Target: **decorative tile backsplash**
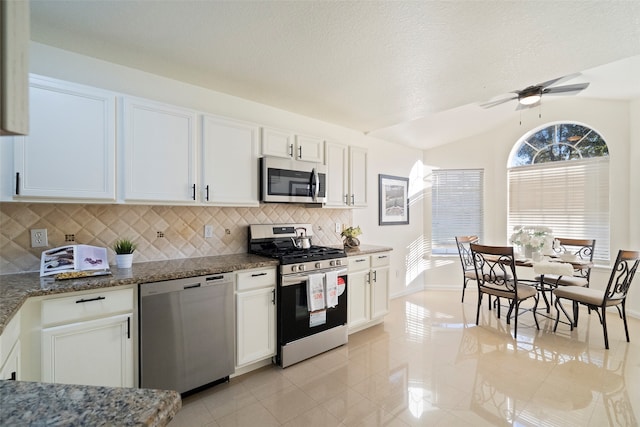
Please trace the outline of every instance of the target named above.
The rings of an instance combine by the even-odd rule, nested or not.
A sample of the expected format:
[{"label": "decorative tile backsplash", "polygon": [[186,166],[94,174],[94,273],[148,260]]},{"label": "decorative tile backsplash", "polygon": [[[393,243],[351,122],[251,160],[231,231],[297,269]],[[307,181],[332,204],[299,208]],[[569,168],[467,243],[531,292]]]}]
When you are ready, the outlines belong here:
[{"label": "decorative tile backsplash", "polygon": [[[30,248],[30,229],[47,229],[49,248],[72,244],[85,244],[110,247],[118,237],[132,238],[138,245],[134,258],[134,262],[221,255],[247,252],[248,236],[248,225],[259,223],[311,223],[314,227],[313,244],[324,245],[341,244],[340,234],[335,232],[335,223],[350,225],[352,217],[351,210],[314,208],[309,208],[299,205],[277,204],[265,204],[255,208],[170,206],[13,203],[1,203],[0,208],[0,274],[5,274],[39,270],[40,253],[46,248]],[[204,239],[204,225],[213,225],[214,237]],[[110,264],[115,264],[114,252],[109,250]]]}]

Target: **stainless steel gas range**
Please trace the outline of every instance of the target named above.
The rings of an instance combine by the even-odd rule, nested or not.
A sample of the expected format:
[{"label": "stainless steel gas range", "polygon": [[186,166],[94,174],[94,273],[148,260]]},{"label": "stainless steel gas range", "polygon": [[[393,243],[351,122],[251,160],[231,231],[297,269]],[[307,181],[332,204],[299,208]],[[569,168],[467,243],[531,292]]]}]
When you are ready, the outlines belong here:
[{"label": "stainless steel gas range", "polygon": [[278,259],[280,263],[277,291],[277,350],[276,362],[283,368],[347,343],[347,256],[342,248],[311,245],[313,234],[312,224],[293,224],[267,224],[249,225],[249,252]]}]

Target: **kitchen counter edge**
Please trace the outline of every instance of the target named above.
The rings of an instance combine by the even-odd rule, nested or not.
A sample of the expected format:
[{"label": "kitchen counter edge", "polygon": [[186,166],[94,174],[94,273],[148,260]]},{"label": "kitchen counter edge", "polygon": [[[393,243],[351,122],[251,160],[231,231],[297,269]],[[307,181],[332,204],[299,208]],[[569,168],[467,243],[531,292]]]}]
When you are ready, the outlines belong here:
[{"label": "kitchen counter edge", "polygon": [[345,248],[345,251],[348,257],[366,255],[375,253],[388,252],[393,250],[393,248],[384,246],[370,245],[361,245],[355,248]]},{"label": "kitchen counter edge", "polygon": [[134,263],[130,269],[119,269],[114,266],[110,267],[111,275],[65,280],[57,280],[51,276],[47,277],[40,277],[39,272],[34,272],[0,275],[0,336],[5,328],[27,299],[31,297],[52,295],[73,292],[168,280],[223,273],[248,269],[277,266],[279,261],[269,258],[253,254],[244,253],[238,254]]}]

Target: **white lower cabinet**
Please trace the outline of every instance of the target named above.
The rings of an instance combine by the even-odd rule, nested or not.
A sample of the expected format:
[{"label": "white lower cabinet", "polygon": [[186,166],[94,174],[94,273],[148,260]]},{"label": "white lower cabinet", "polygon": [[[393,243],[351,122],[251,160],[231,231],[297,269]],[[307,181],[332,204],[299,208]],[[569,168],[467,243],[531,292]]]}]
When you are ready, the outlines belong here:
[{"label": "white lower cabinet", "polygon": [[389,309],[389,266],[390,254],[387,252],[368,255],[349,257],[348,276],[348,323],[349,333],[356,332],[381,322]]},{"label": "white lower cabinet", "polygon": [[276,267],[237,271],[236,290],[236,366],[240,367],[274,357],[276,350]]},{"label": "white lower cabinet", "polygon": [[133,374],[133,309],[134,301],[133,288],[86,293],[77,293],[71,296],[42,300],[41,365],[42,381],[47,382],[119,387],[134,387]]},{"label": "white lower cabinet", "polygon": [[20,313],[17,313],[11,321],[7,325],[0,338],[0,380],[21,380],[20,369],[20,357],[21,353],[20,338]]}]

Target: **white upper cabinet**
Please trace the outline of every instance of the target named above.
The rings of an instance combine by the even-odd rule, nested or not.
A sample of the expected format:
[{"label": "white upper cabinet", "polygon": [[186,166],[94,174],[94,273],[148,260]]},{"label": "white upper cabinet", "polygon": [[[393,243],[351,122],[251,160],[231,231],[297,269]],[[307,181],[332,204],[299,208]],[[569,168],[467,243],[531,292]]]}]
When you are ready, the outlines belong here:
[{"label": "white upper cabinet", "polygon": [[348,146],[342,144],[330,142],[326,142],[325,151],[325,155],[327,170],[327,200],[325,204],[326,207],[347,207],[349,202],[348,197]]},{"label": "white upper cabinet", "polygon": [[349,187],[350,191],[349,200],[350,206],[355,207],[367,207],[367,184],[368,162],[368,153],[367,149],[356,147],[349,147]]},{"label": "white upper cabinet", "polygon": [[75,199],[102,201],[115,201],[115,94],[110,92],[42,77],[32,76],[30,82],[30,111],[31,121],[29,135],[14,138],[14,179],[16,193],[14,198]]},{"label": "white upper cabinet", "polygon": [[196,182],[197,113],[191,110],[132,97],[123,97],[122,146],[124,154],[122,161],[124,168],[123,197],[125,201],[142,201],[180,203],[195,203],[197,199]]},{"label": "white upper cabinet", "polygon": [[325,156],[326,160],[328,181],[327,186],[327,198],[326,207],[367,207],[367,187],[368,153],[367,149],[356,147],[349,147],[343,144],[327,142],[325,149]]},{"label": "white upper cabinet", "polygon": [[279,157],[319,163],[324,163],[324,142],[321,138],[301,135],[296,135],[290,131],[272,128],[262,127],[262,155],[274,156]]},{"label": "white upper cabinet", "polygon": [[321,138],[315,137],[296,135],[295,153],[296,159],[304,161],[324,163],[324,142]]},{"label": "white upper cabinet", "polygon": [[295,135],[290,131],[264,127],[262,129],[262,155],[269,156],[273,156],[285,158],[293,158],[294,154],[294,149]]},{"label": "white upper cabinet", "polygon": [[259,126],[255,124],[216,116],[204,115],[202,119],[203,126],[202,139],[202,181],[200,185],[202,202],[220,205],[247,206],[259,206],[258,185],[258,156]]},{"label": "white upper cabinet", "polygon": [[28,83],[28,70],[30,27],[30,13],[29,1],[0,1],[0,89],[0,135],[25,135],[29,132]]}]

